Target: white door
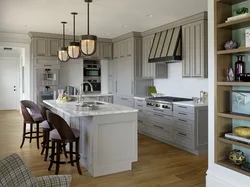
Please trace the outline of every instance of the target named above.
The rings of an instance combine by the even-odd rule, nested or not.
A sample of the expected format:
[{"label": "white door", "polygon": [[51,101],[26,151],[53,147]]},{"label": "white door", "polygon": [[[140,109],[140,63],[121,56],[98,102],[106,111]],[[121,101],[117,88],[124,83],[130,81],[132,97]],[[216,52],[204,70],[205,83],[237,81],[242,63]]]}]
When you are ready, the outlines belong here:
[{"label": "white door", "polygon": [[17,59],[10,58],[0,58],[0,86],[1,90],[0,103],[0,110],[15,110],[19,107],[17,106],[18,100],[18,89],[19,87],[18,82],[19,74],[18,67],[18,63]]}]

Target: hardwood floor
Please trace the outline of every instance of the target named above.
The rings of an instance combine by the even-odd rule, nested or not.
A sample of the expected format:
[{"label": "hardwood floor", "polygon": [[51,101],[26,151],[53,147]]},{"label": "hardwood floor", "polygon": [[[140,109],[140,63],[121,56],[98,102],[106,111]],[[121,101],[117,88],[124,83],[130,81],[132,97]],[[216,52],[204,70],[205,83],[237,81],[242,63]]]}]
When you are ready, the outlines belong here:
[{"label": "hardwood floor", "polygon": [[[205,187],[205,175],[207,168],[207,155],[196,156],[166,144],[142,135],[139,135],[139,153],[138,162],[133,164],[133,170],[116,174],[95,178],[94,178],[82,167],[83,176],[78,175],[77,168],[69,165],[62,165],[60,168],[60,174],[72,174],[73,178],[71,187],[79,187],[83,186],[88,187]],[[51,172],[47,170],[50,161],[44,162],[43,159],[44,155],[40,155],[41,149],[37,151],[35,139],[30,145],[27,139],[22,149],[19,148],[21,142],[22,128],[22,117],[18,111],[0,111],[0,160],[6,156],[15,152],[19,154],[34,176],[52,175],[55,171],[54,165]]]}]

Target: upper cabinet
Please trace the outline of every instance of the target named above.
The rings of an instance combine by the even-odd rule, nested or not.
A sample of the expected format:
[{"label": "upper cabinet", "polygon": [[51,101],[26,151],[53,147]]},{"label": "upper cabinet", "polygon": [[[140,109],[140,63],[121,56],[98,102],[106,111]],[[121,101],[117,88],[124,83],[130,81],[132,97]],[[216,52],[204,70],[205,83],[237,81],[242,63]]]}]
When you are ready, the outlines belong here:
[{"label": "upper cabinet", "polygon": [[133,42],[134,44],[133,38],[130,38],[128,39],[114,43],[114,47],[113,51],[114,55],[114,59],[130,57],[134,56],[133,55],[133,51],[134,47]]},{"label": "upper cabinet", "polygon": [[106,42],[97,42],[97,46],[96,51],[93,55],[89,56],[85,56],[82,52],[81,56],[85,58],[90,58],[101,59],[105,59],[109,60],[112,59],[112,43]]},{"label": "upper cabinet", "polygon": [[205,20],[201,20],[199,21],[185,25],[182,27],[183,47],[183,67],[182,72],[183,77],[192,77],[207,78],[208,76],[208,72],[207,51],[207,21]]},{"label": "upper cabinet", "polygon": [[59,39],[55,39],[41,38],[34,38],[33,41],[33,55],[34,57],[43,56],[49,57],[52,56],[57,56],[57,52],[59,48],[61,43]]}]

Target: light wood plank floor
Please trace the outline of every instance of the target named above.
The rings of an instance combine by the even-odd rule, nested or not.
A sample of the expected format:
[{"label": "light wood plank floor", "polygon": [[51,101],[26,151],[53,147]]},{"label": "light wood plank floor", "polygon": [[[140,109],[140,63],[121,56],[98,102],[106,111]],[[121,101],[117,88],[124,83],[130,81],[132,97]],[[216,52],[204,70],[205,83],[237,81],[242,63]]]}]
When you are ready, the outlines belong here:
[{"label": "light wood plank floor", "polygon": [[[116,174],[95,178],[94,178],[82,167],[83,176],[78,175],[76,167],[73,167],[69,165],[62,165],[60,168],[60,174],[72,174],[73,178],[72,183],[72,187],[79,187],[83,186],[88,187],[205,187],[205,175],[207,168],[207,155],[196,156],[150,138],[139,134],[139,161],[133,164],[133,170]],[[43,155],[40,154],[41,149],[37,151],[35,139],[30,145],[27,139],[22,149],[19,148],[21,142],[22,126],[22,117],[18,111],[0,111],[0,159],[15,152],[19,154],[34,176],[50,175],[54,174],[55,169],[53,165],[52,171],[47,170],[50,161],[44,162],[43,159]]]}]

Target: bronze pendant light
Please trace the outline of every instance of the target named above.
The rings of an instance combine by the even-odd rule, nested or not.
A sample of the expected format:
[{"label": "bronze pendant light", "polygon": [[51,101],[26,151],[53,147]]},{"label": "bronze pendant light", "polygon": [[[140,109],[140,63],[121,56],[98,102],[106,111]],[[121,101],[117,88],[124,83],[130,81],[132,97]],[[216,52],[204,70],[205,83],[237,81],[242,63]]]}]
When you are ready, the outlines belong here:
[{"label": "bronze pendant light", "polygon": [[65,24],[67,24],[67,22],[61,22],[63,25],[63,47],[61,47],[58,51],[58,59],[62,62],[66,62],[70,59],[68,54],[67,47],[65,47]]},{"label": "bronze pendant light", "polygon": [[87,4],[87,35],[82,35],[81,38],[81,42],[80,40],[81,46],[81,50],[84,55],[89,56],[93,55],[96,51],[97,43],[97,36],[93,35],[89,35],[89,3],[93,2],[91,1],[93,0],[85,0],[85,1]]},{"label": "bronze pendant light", "polygon": [[68,47],[68,53],[69,57],[73,59],[77,59],[79,58],[81,53],[80,52],[80,43],[75,41],[75,15],[79,14],[75,12],[70,13],[73,15],[73,42],[70,42],[69,46]]}]

